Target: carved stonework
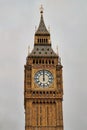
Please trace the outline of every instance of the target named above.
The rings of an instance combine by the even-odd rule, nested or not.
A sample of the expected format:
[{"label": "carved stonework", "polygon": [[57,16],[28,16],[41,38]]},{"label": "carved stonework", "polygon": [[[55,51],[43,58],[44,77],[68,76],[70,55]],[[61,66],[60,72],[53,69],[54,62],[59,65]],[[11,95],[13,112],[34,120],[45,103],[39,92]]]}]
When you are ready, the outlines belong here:
[{"label": "carved stonework", "polygon": [[62,106],[63,96],[63,88],[62,71],[62,67],[59,55],[54,52],[51,46],[50,34],[48,30],[47,30],[43,20],[43,13],[41,13],[41,18],[39,26],[35,34],[34,41],[34,47],[31,53],[30,51],[27,57],[24,73],[24,97],[25,117],[25,130],[63,130],[63,110]]}]

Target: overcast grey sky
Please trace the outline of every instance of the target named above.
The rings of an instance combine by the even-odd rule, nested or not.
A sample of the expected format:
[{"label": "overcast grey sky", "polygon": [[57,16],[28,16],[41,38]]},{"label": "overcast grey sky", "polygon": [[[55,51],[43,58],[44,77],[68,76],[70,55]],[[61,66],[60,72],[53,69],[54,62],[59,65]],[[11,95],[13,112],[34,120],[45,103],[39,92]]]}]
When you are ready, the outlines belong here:
[{"label": "overcast grey sky", "polygon": [[59,53],[62,59],[63,69],[63,73],[64,95],[63,107],[64,115],[64,126],[65,130],[87,130],[87,0],[0,0],[0,130],[24,130],[24,111],[23,96],[24,74],[24,64],[26,63],[27,49],[29,44],[31,48],[31,51],[33,47],[34,39],[35,26],[39,24],[40,17],[39,8],[42,3],[44,7],[44,18],[47,28],[50,24],[51,39],[53,48],[56,52],[56,46],[58,45],[59,49]]}]

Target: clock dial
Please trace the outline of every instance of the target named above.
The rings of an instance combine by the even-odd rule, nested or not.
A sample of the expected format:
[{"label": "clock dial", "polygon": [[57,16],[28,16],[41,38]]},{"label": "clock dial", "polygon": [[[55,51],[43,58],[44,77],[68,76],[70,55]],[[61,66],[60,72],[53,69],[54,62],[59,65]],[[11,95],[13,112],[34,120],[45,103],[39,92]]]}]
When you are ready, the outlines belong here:
[{"label": "clock dial", "polygon": [[35,74],[34,79],[35,83],[41,87],[49,87],[50,83],[51,85],[53,81],[53,76],[51,72],[47,70],[41,70],[39,71]]}]

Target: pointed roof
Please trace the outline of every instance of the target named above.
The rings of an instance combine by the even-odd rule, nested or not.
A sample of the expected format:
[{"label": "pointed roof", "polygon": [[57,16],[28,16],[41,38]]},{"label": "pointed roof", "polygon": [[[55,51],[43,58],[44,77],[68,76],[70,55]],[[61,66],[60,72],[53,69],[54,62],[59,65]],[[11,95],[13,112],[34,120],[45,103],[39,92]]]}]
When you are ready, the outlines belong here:
[{"label": "pointed roof", "polygon": [[43,17],[43,7],[41,6],[40,10],[42,11],[40,11],[41,15],[39,26],[35,33],[35,35],[40,34],[46,34],[50,35],[50,34],[45,25]]},{"label": "pointed roof", "polygon": [[49,46],[39,45],[40,46],[37,45],[35,46],[34,47],[32,51],[28,56],[31,57],[58,57],[58,56],[51,47],[52,46],[47,45]]}]

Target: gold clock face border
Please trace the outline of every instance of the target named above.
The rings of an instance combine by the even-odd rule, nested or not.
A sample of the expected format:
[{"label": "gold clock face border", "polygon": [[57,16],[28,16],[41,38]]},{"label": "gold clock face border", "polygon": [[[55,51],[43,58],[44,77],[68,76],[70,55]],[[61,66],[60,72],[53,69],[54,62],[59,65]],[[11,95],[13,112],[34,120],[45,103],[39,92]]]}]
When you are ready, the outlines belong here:
[{"label": "gold clock face border", "polygon": [[35,74],[39,71],[43,69],[40,68],[40,69],[33,68],[32,71],[32,89],[37,90],[44,90],[42,89],[46,90],[51,89],[56,89],[56,69],[54,68],[49,68],[51,69],[47,68],[43,68],[46,70],[50,71],[52,74],[54,78],[54,79],[51,85],[48,86],[50,87],[45,88],[41,87],[35,83],[34,78]]}]

